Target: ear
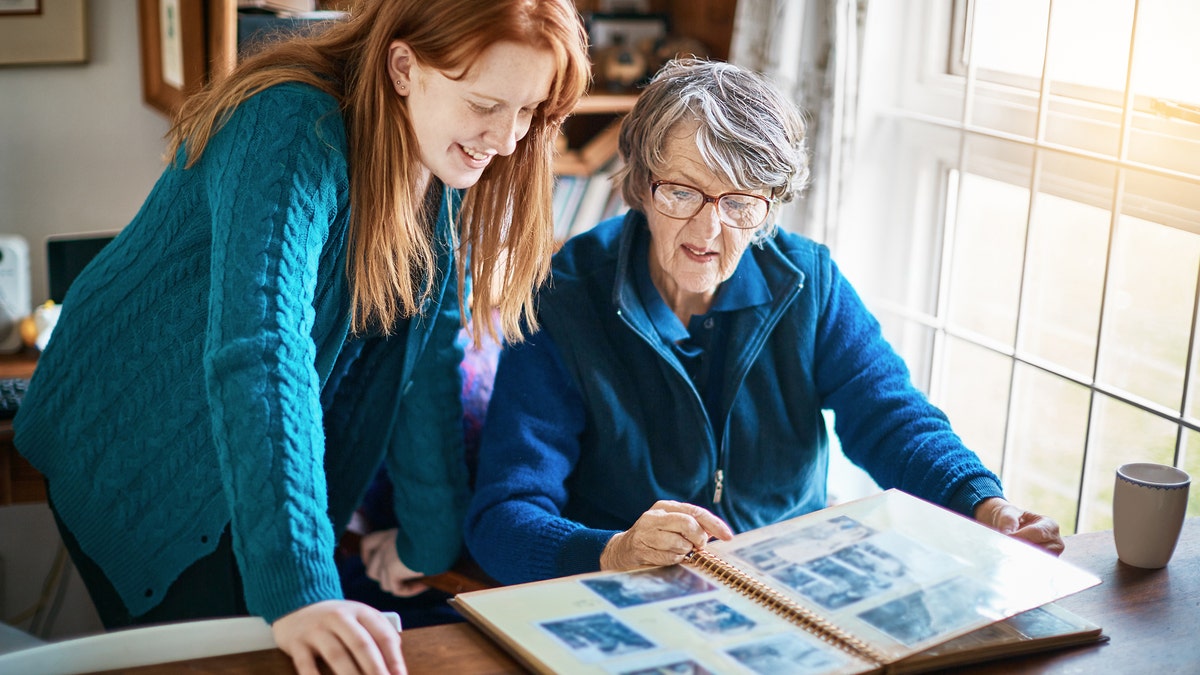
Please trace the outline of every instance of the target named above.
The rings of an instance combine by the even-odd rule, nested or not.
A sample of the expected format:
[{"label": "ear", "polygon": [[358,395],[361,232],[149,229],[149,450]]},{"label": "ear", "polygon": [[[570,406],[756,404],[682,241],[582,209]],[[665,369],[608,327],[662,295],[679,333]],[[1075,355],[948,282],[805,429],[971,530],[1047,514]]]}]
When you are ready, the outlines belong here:
[{"label": "ear", "polygon": [[416,66],[415,54],[411,47],[406,42],[399,40],[394,40],[389,44],[387,63],[389,78],[394,89],[402,96],[406,96],[411,92],[414,73]]}]

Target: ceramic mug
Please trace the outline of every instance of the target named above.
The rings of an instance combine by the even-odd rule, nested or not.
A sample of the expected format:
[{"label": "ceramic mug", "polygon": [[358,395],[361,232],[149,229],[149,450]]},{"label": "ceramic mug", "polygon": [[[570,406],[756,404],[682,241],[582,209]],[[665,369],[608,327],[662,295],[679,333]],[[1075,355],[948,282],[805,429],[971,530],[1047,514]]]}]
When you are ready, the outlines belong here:
[{"label": "ceramic mug", "polygon": [[1116,472],[1113,502],[1113,529],[1118,558],[1126,564],[1141,568],[1155,569],[1165,567],[1174,551],[1187,509],[1190,478],[1183,470],[1170,466],[1152,463],[1128,463],[1119,467]]}]

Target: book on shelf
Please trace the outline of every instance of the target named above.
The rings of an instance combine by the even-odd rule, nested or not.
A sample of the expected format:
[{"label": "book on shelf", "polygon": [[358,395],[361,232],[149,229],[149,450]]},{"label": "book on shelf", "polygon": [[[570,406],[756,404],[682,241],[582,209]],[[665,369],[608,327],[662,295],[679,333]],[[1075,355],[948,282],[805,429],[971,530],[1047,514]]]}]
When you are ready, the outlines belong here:
[{"label": "book on shelf", "polygon": [[827,673],[918,672],[1105,639],[1099,627],[1057,605],[1054,601],[1099,583],[1098,577],[970,519],[893,489],[711,543],[678,565],[621,572],[598,572],[458,594],[452,602],[459,612],[535,672],[610,673]]}]

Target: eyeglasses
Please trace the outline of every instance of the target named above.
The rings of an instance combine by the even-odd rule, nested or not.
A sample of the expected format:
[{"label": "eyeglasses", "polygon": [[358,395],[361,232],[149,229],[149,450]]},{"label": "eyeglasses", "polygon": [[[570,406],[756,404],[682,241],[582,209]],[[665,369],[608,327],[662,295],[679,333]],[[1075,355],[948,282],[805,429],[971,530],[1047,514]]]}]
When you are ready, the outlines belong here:
[{"label": "eyeglasses", "polygon": [[709,195],[692,186],[675,182],[659,180],[650,184],[655,210],[668,217],[676,219],[689,219],[698,214],[707,203],[714,203],[721,223],[727,226],[738,229],[756,229],[766,220],[772,201],[763,196],[739,192],[727,192],[715,196]]}]

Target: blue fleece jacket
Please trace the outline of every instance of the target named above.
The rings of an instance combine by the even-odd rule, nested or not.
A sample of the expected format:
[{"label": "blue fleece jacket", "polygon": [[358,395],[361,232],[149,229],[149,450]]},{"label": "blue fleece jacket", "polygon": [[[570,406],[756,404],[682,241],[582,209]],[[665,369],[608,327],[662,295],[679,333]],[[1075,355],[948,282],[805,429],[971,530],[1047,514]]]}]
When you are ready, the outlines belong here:
[{"label": "blue fleece jacket", "polygon": [[824,246],[786,232],[748,250],[770,291],[765,301],[729,313],[718,404],[707,406],[672,347],[656,330],[639,293],[632,263],[650,243],[644,214],[631,211],[569,241],[555,257],[552,282],[538,298],[542,332],[502,353],[483,437],[475,492],[466,523],[466,540],[472,554],[486,572],[501,582],[513,583],[597,570],[602,548],[615,533],[629,528],[657,499],[672,499],[704,506],[728,522],[737,533],[822,508],[826,503],[828,440],[821,409],[835,411],[836,430],[846,454],[885,488],[895,487],[969,515],[981,499],[1002,494],[998,480],[959,439],[943,414],[912,386],[908,370],[881,335],[879,325],[838,270]]},{"label": "blue fleece jacket", "polygon": [[450,232],[458,193],[446,190],[437,212],[438,274],[431,302],[392,339],[377,341],[352,385],[322,393],[336,368],[348,368],[347,342],[350,310],[346,252],[349,209],[347,140],[337,100],[309,86],[292,84],[270,87],[239,106],[190,170],[178,161],[167,168],[135,218],[74,282],[15,423],[15,445],[48,479],[51,498],[84,552],[101,567],[135,617],[155,606],[181,570],[213,550],[228,523],[249,609],[271,621],[306,604],[342,597],[333,557],[336,531],[345,525],[382,458],[397,484],[395,505],[400,521],[398,554],[413,569],[433,574],[449,567],[460,553],[467,478],[462,456],[457,299]]}]

